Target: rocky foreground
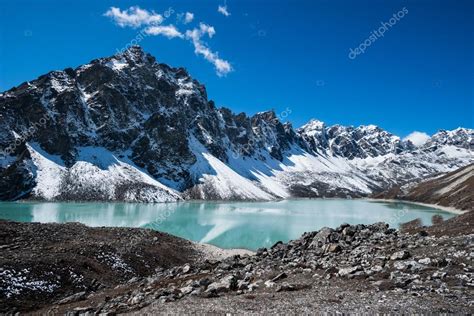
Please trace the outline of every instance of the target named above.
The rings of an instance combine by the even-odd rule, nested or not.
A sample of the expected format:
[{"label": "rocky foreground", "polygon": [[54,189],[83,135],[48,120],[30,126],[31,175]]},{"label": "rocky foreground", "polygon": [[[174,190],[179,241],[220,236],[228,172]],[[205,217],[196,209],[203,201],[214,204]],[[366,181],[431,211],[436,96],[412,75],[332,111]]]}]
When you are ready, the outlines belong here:
[{"label": "rocky foreground", "polygon": [[202,259],[203,253],[196,248],[194,243],[166,234],[151,230],[122,228],[91,228],[79,223],[55,224],[21,223],[0,220],[0,313],[33,310],[58,302],[68,302],[64,298],[74,294],[76,299],[82,299],[91,294],[125,283],[133,277],[144,277],[155,273],[155,269],[167,269],[187,263],[193,264]]},{"label": "rocky foreground", "polygon": [[[95,269],[101,274],[110,274],[109,283],[102,278],[100,286],[64,291],[50,303],[52,292],[44,291],[29,297],[37,303],[26,305],[17,303],[25,299],[22,290],[5,292],[12,280],[5,277],[11,269],[37,269],[37,263],[54,252],[58,257],[50,267],[52,271],[69,266],[83,266],[87,260],[80,256],[67,260],[71,254],[70,247],[58,248],[42,248],[41,253],[35,253],[35,248],[22,246],[18,248],[7,247],[2,243],[0,285],[3,312],[22,310],[56,314],[139,313],[251,313],[350,312],[395,312],[400,313],[433,312],[474,313],[474,256],[473,211],[431,227],[412,227],[409,233],[402,233],[383,223],[368,225],[342,225],[336,229],[324,228],[316,232],[305,233],[301,238],[285,243],[279,242],[269,249],[259,249],[255,255],[236,255],[224,259],[202,252],[203,248],[171,236],[154,232],[150,234],[139,234],[139,229],[118,230],[127,237],[128,231],[135,233],[142,245],[149,243],[157,251],[145,253],[135,252],[135,258],[150,274],[125,278],[141,267],[130,262],[131,251],[110,262],[104,259],[107,247],[116,247],[119,242],[110,246],[102,239],[103,255],[94,248],[94,235],[108,229],[92,229],[78,224],[54,225],[64,230],[80,227],[91,230],[87,240],[88,246],[74,251],[86,253],[89,259],[104,263],[101,270],[92,264],[82,270],[84,275],[76,275],[79,279]],[[36,225],[34,229],[47,229],[50,225],[3,223],[1,225]],[[50,231],[50,236],[43,234],[41,238],[58,238]],[[128,268],[121,264],[119,258],[125,258]],[[9,262],[12,266],[6,270],[4,262]],[[32,260],[25,261],[30,255]]]}]

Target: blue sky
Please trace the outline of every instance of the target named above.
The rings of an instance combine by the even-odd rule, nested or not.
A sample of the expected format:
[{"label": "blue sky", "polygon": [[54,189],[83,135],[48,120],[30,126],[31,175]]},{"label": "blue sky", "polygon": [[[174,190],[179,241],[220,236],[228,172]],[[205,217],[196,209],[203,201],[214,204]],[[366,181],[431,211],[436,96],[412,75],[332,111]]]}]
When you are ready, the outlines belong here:
[{"label": "blue sky", "polygon": [[[0,2],[0,90],[5,90],[52,70],[74,67],[96,58],[112,55],[136,37],[137,33],[150,25],[117,25],[117,15],[103,16],[112,7],[120,8],[120,14],[131,14],[130,7],[137,6],[155,16],[165,17],[159,26],[173,25],[180,35],[171,38],[161,35],[145,37],[139,44],[161,62],[187,68],[193,77],[206,85],[209,97],[219,105],[229,107],[235,112],[254,113],[272,108],[298,127],[313,117],[331,124],[357,125],[374,123],[402,137],[415,130],[431,134],[440,129],[451,129],[461,126],[474,128],[474,1],[445,1],[429,0],[407,1],[337,1],[272,1],[268,0],[240,1],[167,1],[163,0],[147,1],[60,1],[18,0]],[[376,37],[365,50],[354,59],[349,58],[349,52],[368,39],[372,32],[404,8],[406,13],[386,30],[383,37]],[[209,61],[195,51],[196,44],[185,32],[199,29],[200,21],[213,29],[212,39],[205,31],[197,40],[207,51],[217,55]],[[218,74],[214,65],[217,58],[233,69],[223,76]],[[185,25],[178,13],[193,12],[193,20]],[[218,6],[225,7],[230,15],[218,13]]]}]

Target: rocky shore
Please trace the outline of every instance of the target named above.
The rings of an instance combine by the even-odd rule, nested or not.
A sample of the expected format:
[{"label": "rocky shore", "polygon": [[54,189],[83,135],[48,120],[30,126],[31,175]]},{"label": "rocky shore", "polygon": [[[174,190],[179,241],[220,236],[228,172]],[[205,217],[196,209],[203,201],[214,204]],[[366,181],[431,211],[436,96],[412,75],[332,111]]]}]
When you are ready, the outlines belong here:
[{"label": "rocky shore", "polygon": [[[412,227],[403,233],[389,227],[384,223],[369,225],[342,225],[336,229],[324,228],[318,231],[303,234],[299,239],[285,243],[279,242],[268,249],[259,249],[256,254],[232,254],[220,253],[175,237],[155,232],[139,233],[141,229],[122,229],[90,228],[76,224],[54,225],[54,232],[48,230],[52,224],[22,224],[7,222],[0,222],[4,227],[12,227],[8,234],[2,229],[0,286],[2,312],[28,311],[59,314],[140,313],[253,313],[366,312],[370,313],[381,312],[412,313],[429,312],[472,313],[474,309],[474,236],[472,228],[473,211],[430,227]],[[58,292],[54,286],[49,288],[38,279],[42,287],[30,287],[27,292],[16,286],[18,293],[12,290],[12,280],[20,280],[18,274],[13,275],[11,271],[35,270],[48,257],[55,257],[48,269],[54,273],[69,266],[83,268],[76,271],[77,279],[90,279],[94,270],[97,285],[85,287],[71,285]],[[76,246],[87,240],[87,245],[74,250],[68,246],[45,246],[39,249],[34,246],[38,239],[55,239],[57,243],[69,229],[78,229],[82,232],[88,232]],[[116,252],[131,235],[140,236],[139,245],[150,252],[145,254],[137,247],[116,256],[122,260],[108,261],[100,247],[112,247]],[[35,225],[34,229],[48,231],[40,235],[34,230],[28,246],[17,239],[24,231],[5,241],[6,236],[31,225]],[[108,231],[109,237],[117,240],[109,245],[103,238],[102,244],[94,239],[97,235],[105,238],[101,231]],[[79,256],[71,257],[73,252],[84,252],[88,259]],[[84,268],[87,261],[96,262],[102,270],[91,264]],[[80,231],[69,232],[70,240]]]}]

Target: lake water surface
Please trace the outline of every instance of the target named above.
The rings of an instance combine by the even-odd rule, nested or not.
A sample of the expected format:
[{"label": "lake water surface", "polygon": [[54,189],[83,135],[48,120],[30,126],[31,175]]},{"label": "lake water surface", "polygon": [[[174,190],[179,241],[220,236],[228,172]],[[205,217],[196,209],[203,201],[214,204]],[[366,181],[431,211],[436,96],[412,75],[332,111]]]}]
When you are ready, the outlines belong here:
[{"label": "lake water surface", "polygon": [[90,226],[147,227],[195,241],[209,243],[224,248],[243,248],[255,250],[260,247],[268,247],[280,240],[285,242],[291,239],[295,239],[305,232],[317,230],[325,226],[334,228],[343,223],[358,224],[369,224],[381,221],[389,223],[391,227],[398,228],[399,224],[418,218],[426,225],[430,225],[432,216],[439,213],[446,220],[454,215],[438,209],[413,204],[359,200],[323,199],[312,200],[304,199],[266,202],[185,202],[161,204],[97,203],[48,203],[26,202],[0,202],[0,218],[26,222],[80,222]]}]

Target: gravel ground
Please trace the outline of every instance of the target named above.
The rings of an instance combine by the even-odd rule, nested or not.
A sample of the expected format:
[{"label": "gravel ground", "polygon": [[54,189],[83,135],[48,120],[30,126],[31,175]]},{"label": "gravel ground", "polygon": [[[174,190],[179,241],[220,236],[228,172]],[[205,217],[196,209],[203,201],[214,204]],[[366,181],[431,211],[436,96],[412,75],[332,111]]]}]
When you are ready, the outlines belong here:
[{"label": "gravel ground", "polygon": [[229,313],[242,314],[312,314],[316,312],[339,313],[404,313],[408,314],[434,312],[439,313],[459,313],[472,314],[474,310],[473,305],[466,302],[460,306],[458,300],[447,297],[442,297],[438,294],[428,293],[422,296],[418,296],[400,291],[379,291],[370,288],[370,284],[358,281],[316,281],[312,280],[310,275],[303,274],[298,277],[292,277],[289,282],[309,285],[310,287],[299,291],[275,293],[268,292],[212,298],[187,297],[179,301],[166,303],[158,301],[150,306],[130,314],[145,315],[167,314],[171,315],[184,314],[225,314]]}]

